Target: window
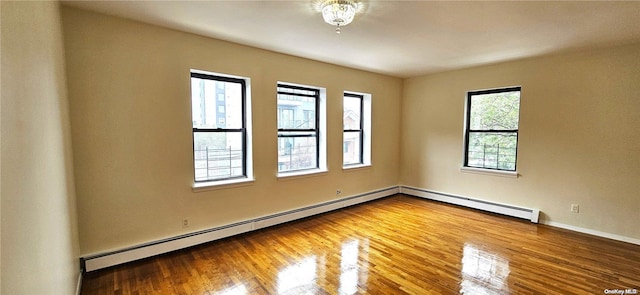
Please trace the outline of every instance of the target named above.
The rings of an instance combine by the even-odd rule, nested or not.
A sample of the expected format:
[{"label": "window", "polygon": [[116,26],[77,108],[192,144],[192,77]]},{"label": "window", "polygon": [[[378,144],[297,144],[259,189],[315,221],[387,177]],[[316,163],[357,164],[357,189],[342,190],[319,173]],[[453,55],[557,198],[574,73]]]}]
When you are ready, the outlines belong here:
[{"label": "window", "polygon": [[249,149],[250,145],[247,128],[248,123],[247,88],[247,79],[235,78],[191,71],[193,151],[194,155],[194,177],[196,184],[211,181],[225,180],[250,177],[251,172],[248,166]]},{"label": "window", "polygon": [[370,148],[371,102],[370,95],[366,94],[360,94],[345,92],[343,98],[343,167],[366,165],[370,165]]},{"label": "window", "polygon": [[343,159],[343,165],[363,164],[363,155],[362,151],[363,143],[363,96],[349,93],[345,93],[343,99],[344,110],[343,123],[343,144],[344,148]]},{"label": "window", "polygon": [[321,160],[320,119],[319,113],[320,107],[320,89],[279,83],[277,86],[277,96],[278,120],[277,124],[278,130],[278,172],[288,172],[322,168]]},{"label": "window", "polygon": [[516,165],[520,100],[521,87],[505,88],[468,92],[465,128],[465,149],[464,166],[469,167],[510,171],[516,171]]}]

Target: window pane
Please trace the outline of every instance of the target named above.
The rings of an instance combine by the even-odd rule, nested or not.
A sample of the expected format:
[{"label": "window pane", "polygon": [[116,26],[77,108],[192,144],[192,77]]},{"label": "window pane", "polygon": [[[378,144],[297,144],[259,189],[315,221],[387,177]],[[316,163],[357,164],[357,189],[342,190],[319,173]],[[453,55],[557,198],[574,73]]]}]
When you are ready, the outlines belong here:
[{"label": "window pane", "polygon": [[362,98],[349,96],[344,96],[344,102],[343,100],[344,108],[344,113],[343,120],[344,130],[361,130],[361,108]]},{"label": "window pane", "polygon": [[229,178],[243,176],[243,157],[244,159],[243,151],[242,132],[194,132],[194,152],[195,174],[195,181],[202,181]]},{"label": "window pane", "polygon": [[356,164],[361,164],[361,150],[362,150],[360,146],[361,140],[360,138],[362,134],[361,132],[344,132],[343,137],[343,165]]},{"label": "window pane", "polygon": [[471,97],[470,122],[470,130],[518,130],[520,97],[520,91],[512,91],[499,93],[474,95]]},{"label": "window pane", "polygon": [[311,137],[316,136],[316,135],[315,131],[291,131],[289,132],[285,131],[282,131],[278,132],[278,137]]},{"label": "window pane", "polygon": [[476,132],[469,132],[468,160],[468,166],[473,167],[486,168],[515,171],[517,140],[517,133],[498,133]]},{"label": "window pane", "polygon": [[243,127],[242,106],[242,85],[239,83],[219,81],[191,77],[192,101],[192,119],[194,128],[223,128],[238,129]]},{"label": "window pane", "polygon": [[277,104],[278,112],[278,129],[316,129],[316,102],[314,97],[307,97],[283,94],[278,94],[278,100]]},{"label": "window pane", "polygon": [[278,172],[282,172],[318,168],[317,157],[317,138],[312,132],[310,137],[280,137],[284,135],[279,134],[278,141]]},{"label": "window pane", "polygon": [[317,94],[317,90],[313,89],[301,89],[293,87],[287,87],[280,84],[279,84],[277,88],[278,93],[279,92],[285,92],[293,94],[299,94],[309,96],[309,95],[314,96],[318,95]]}]

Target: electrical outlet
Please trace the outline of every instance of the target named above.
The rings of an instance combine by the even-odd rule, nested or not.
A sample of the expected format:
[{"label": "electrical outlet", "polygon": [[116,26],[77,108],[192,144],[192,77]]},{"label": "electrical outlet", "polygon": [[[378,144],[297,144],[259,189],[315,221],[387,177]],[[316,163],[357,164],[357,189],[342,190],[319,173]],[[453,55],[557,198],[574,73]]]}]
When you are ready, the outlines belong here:
[{"label": "electrical outlet", "polygon": [[342,193],[341,189],[337,189],[336,192],[336,196],[342,195],[340,194]]},{"label": "electrical outlet", "polygon": [[188,228],[189,226],[189,220],[188,218],[184,218],[182,221],[182,227],[184,228]]},{"label": "electrical outlet", "polygon": [[573,213],[579,213],[579,205],[577,204],[571,204],[570,211]]}]

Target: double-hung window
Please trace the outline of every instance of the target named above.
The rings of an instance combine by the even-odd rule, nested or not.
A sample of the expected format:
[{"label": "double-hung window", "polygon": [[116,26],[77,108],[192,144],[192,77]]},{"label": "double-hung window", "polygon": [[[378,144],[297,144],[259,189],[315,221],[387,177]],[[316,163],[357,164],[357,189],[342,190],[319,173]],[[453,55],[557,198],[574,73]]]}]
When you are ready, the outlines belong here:
[{"label": "double-hung window", "polygon": [[364,96],[357,94],[349,93],[345,93],[343,99],[344,113],[342,118],[344,128],[342,136],[342,147],[343,145],[342,162],[342,166],[362,164],[362,149],[364,137],[363,126],[364,128],[363,120]]},{"label": "double-hung window", "polygon": [[251,172],[247,164],[248,155],[247,108],[247,79],[237,78],[219,75],[191,71],[192,121],[194,172],[195,184],[216,181],[237,179],[250,177]]},{"label": "double-hung window", "polygon": [[508,171],[516,171],[517,146],[518,140],[520,97],[521,87],[506,88],[475,91],[471,91],[467,93],[465,132],[465,145],[464,166],[468,167]]},{"label": "double-hung window", "polygon": [[279,83],[277,86],[277,101],[278,115],[277,119],[278,137],[278,173],[306,170],[321,168],[320,152],[320,89]]},{"label": "double-hung window", "polygon": [[344,93],[343,102],[343,155],[343,166],[363,164],[364,128],[364,95],[349,93]]},{"label": "double-hung window", "polygon": [[343,96],[343,168],[347,169],[356,167],[367,166],[371,164],[371,95],[358,93],[345,92]]}]

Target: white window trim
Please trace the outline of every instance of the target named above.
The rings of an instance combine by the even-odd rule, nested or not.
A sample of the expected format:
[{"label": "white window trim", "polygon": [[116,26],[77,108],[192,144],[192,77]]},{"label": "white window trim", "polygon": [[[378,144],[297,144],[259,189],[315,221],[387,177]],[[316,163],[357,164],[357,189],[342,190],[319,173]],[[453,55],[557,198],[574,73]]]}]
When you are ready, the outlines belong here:
[{"label": "white window trim", "polygon": [[353,171],[367,169],[372,167],[372,164],[353,164],[349,165],[343,166],[343,171]]},{"label": "white window trim", "polygon": [[483,168],[467,167],[463,166],[459,168],[461,172],[468,173],[478,174],[489,175],[505,177],[513,178],[517,178],[521,175],[516,171],[499,170]]},{"label": "white window trim", "polygon": [[200,192],[207,191],[224,189],[233,188],[251,185],[255,182],[255,178],[239,178],[235,179],[230,179],[215,181],[211,181],[194,183],[192,187],[192,192]]},{"label": "white window trim", "polygon": [[[363,93],[351,91],[345,91],[345,93],[349,93],[363,96],[363,114],[360,114],[364,117],[362,129],[363,133],[363,142],[362,155],[363,163],[351,164],[345,165],[343,160],[343,170],[354,169],[358,169],[373,166],[371,161],[372,155],[371,151],[372,147],[372,131],[371,133],[372,125],[372,95],[367,93]],[[343,127],[343,144],[344,142],[344,125]]]},{"label": "white window trim", "polygon": [[287,180],[305,178],[324,175],[328,173],[328,169],[322,169],[317,168],[313,169],[301,170],[296,171],[286,172],[282,172],[278,173],[277,178],[279,180]]}]

